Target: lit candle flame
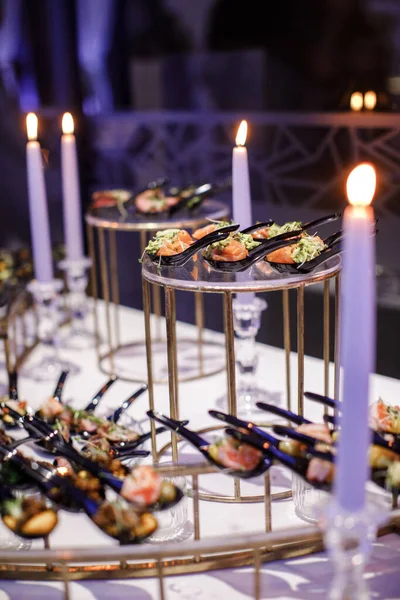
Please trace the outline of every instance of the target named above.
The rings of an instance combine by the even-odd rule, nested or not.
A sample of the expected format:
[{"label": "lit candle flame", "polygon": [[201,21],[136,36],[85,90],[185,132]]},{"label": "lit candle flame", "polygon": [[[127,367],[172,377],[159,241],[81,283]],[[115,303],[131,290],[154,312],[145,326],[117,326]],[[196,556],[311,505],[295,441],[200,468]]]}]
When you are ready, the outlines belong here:
[{"label": "lit candle flame", "polygon": [[238,129],[235,142],[236,142],[236,146],[244,146],[246,142],[247,134],[247,128],[248,130],[247,122],[248,121],[244,120],[240,123],[240,125]]},{"label": "lit candle flame", "polygon": [[377,102],[377,97],[375,92],[373,91],[367,91],[364,96],[364,107],[369,110],[373,110],[376,106]]},{"label": "lit candle flame", "polygon": [[34,141],[37,139],[38,127],[38,119],[35,113],[29,113],[26,118],[27,136],[29,141]]},{"label": "lit candle flame", "polygon": [[360,111],[363,107],[364,100],[361,92],[355,92],[351,94],[350,103],[350,108],[354,111]]},{"label": "lit candle flame", "polygon": [[63,134],[73,134],[74,132],[74,124],[72,114],[67,112],[63,115],[62,124],[62,128]]},{"label": "lit candle flame", "polygon": [[368,206],[372,201],[376,187],[376,173],[374,167],[368,163],[362,163],[353,169],[349,175],[347,181],[347,195],[350,204],[354,206]]}]

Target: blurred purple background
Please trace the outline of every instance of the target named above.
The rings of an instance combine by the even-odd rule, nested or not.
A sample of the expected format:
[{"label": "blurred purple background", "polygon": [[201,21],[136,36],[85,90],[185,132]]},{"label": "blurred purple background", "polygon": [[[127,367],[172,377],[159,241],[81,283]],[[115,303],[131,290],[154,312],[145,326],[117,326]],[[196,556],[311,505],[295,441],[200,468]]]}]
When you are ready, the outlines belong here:
[{"label": "blurred purple background", "polygon": [[[378,371],[398,376],[398,357],[391,332],[400,325],[400,281],[398,271],[398,231],[400,219],[400,2],[387,0],[269,0],[195,0],[1,0],[0,5],[0,162],[2,189],[1,247],[16,247],[30,243],[25,170],[25,112],[35,110],[40,116],[40,142],[49,151],[46,175],[54,243],[62,240],[60,160],[59,156],[61,115],[66,109],[74,114],[79,151],[83,209],[87,207],[92,190],[112,186],[138,189],[155,177],[168,175],[175,184],[225,180],[230,174],[232,145],[238,120],[247,118],[250,126],[249,149],[254,219],[300,220],[344,208],[344,180],[354,162],[365,159],[373,161],[378,168],[379,186],[375,207],[380,220],[378,239],[379,342]],[[132,258],[140,255],[137,236],[123,236],[118,240],[121,270],[121,300],[125,304],[141,307],[140,267]],[[313,328],[322,311],[322,297],[316,290],[307,292],[306,351],[319,357],[323,342]],[[278,345],[283,343],[279,324],[280,298],[271,293],[260,339]],[[374,111],[350,112],[350,94],[372,90],[378,95]],[[185,302],[178,302],[178,317],[190,321],[193,317]],[[209,309],[206,325],[221,328],[220,316]]]}]

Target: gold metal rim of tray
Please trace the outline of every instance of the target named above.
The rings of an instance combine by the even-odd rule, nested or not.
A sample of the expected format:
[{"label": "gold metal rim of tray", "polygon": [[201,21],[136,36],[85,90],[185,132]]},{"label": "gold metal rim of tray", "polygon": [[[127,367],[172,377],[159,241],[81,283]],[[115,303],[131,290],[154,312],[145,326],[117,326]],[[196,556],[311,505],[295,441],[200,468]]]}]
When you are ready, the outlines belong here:
[{"label": "gold metal rim of tray", "polygon": [[[247,534],[230,539],[212,538],[205,540],[180,544],[173,543],[153,546],[127,546],[112,548],[39,550],[18,552],[0,551],[0,580],[23,580],[76,581],[88,579],[117,579],[158,577],[162,581],[165,576],[199,573],[214,570],[247,566],[254,566],[257,573],[261,563],[296,558],[323,551],[323,533],[315,526],[302,527],[286,529],[255,535]],[[392,512],[387,524],[378,530],[378,537],[400,532],[400,509]]]},{"label": "gold metal rim of tray", "polygon": [[[98,357],[98,366],[101,372],[109,376],[117,375],[120,380],[132,382],[141,382],[146,378],[133,376],[122,375],[119,371],[116,359],[116,353],[125,348],[143,346],[144,353],[146,349],[146,340],[141,341],[132,341],[134,342],[120,344],[105,353],[100,353]],[[209,371],[202,371],[203,363],[199,361],[199,365],[198,370],[200,371],[198,375],[188,376],[179,375],[179,382],[185,383],[213,376],[225,371],[225,365]],[[224,344],[219,342],[214,341],[202,340],[201,344],[197,339],[183,337],[179,339],[180,344],[189,342],[197,347],[202,347],[202,353],[207,346],[220,347],[224,352]],[[153,376],[153,383],[158,384],[164,384],[168,383],[168,377],[160,379]],[[156,340],[152,340],[152,344],[163,343],[167,344],[167,340]],[[107,360],[110,365],[108,368],[102,364]],[[111,368],[110,359],[113,356],[113,365]]]}]

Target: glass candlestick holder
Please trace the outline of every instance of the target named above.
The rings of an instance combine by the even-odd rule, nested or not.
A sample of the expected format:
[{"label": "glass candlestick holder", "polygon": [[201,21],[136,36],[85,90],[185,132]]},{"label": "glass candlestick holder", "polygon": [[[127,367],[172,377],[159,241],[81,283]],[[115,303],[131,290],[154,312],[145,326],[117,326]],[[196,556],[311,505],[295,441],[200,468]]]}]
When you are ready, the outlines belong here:
[{"label": "glass candlestick holder", "polygon": [[370,598],[365,576],[365,568],[371,552],[372,545],[375,540],[378,527],[384,524],[387,519],[389,512],[388,504],[380,497],[373,496],[367,498],[366,506],[357,511],[349,511],[340,506],[335,500],[331,500],[321,511],[319,521],[324,531],[324,542],[333,565],[333,578],[328,598],[332,600],[366,600]]},{"label": "glass candlestick holder", "polygon": [[233,322],[236,339],[235,346],[235,356],[237,371],[237,409],[239,414],[245,415],[257,411],[256,402],[262,401],[267,402],[271,399],[270,394],[265,390],[259,387],[257,383],[257,376],[258,356],[256,342],[256,337],[260,327],[261,321],[261,314],[267,307],[266,301],[255,296],[251,303],[246,304],[234,299],[232,304],[233,312]]},{"label": "glass candlestick holder", "polygon": [[86,291],[88,283],[88,270],[91,265],[91,259],[86,257],[79,259],[66,259],[60,262],[58,266],[66,275],[66,282],[68,291],[67,298],[67,308],[71,323],[68,333],[63,338],[62,343],[63,347],[73,349],[83,349],[92,347],[95,341],[95,334],[87,327],[87,318],[89,311],[89,305]]},{"label": "glass candlestick holder", "polygon": [[60,319],[58,310],[58,306],[60,299],[60,293],[63,287],[63,283],[60,279],[56,279],[45,283],[34,280],[28,284],[27,289],[33,295],[37,316],[37,336],[41,344],[39,349],[40,355],[38,362],[29,365],[23,369],[23,375],[39,381],[54,380],[62,370],[68,370],[72,374],[76,373],[80,370],[78,366],[66,360],[61,359],[59,355],[60,341],[59,331]]}]

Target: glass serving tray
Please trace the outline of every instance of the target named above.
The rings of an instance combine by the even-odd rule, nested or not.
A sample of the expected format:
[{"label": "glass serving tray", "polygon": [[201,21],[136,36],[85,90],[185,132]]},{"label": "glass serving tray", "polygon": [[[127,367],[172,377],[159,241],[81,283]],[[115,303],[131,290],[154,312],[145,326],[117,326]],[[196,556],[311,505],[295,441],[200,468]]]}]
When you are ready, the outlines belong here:
[{"label": "glass serving tray", "polygon": [[164,267],[160,268],[146,254],[143,259],[142,272],[144,278],[151,283],[182,290],[208,292],[241,292],[277,290],[299,287],[301,285],[307,285],[333,277],[340,270],[341,262],[340,256],[336,256],[329,259],[318,268],[308,274],[291,275],[278,273],[271,268],[267,262],[262,259],[245,272],[241,273],[227,273],[211,268],[207,262],[198,254],[195,258],[190,260],[182,267],[177,268],[171,267]]},{"label": "glass serving tray", "polygon": [[159,229],[176,228],[186,228],[191,229],[203,224],[208,220],[225,220],[230,215],[230,210],[227,205],[219,201],[211,199],[205,199],[198,208],[191,211],[187,209],[183,209],[168,217],[165,213],[152,215],[143,215],[139,213],[131,206],[128,210],[128,214],[126,217],[122,216],[116,206],[108,208],[89,209],[85,217],[88,224],[95,227],[118,230],[129,231],[155,231]]}]

